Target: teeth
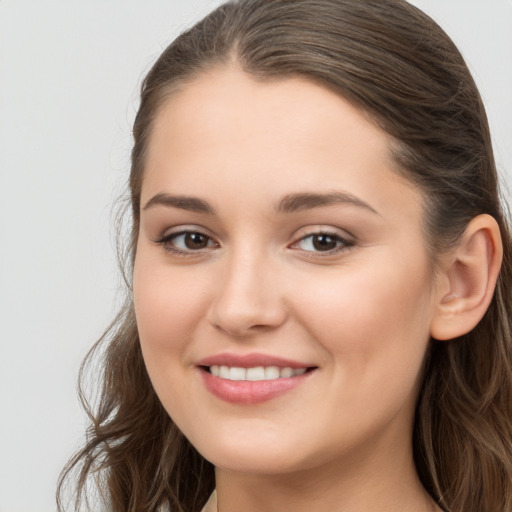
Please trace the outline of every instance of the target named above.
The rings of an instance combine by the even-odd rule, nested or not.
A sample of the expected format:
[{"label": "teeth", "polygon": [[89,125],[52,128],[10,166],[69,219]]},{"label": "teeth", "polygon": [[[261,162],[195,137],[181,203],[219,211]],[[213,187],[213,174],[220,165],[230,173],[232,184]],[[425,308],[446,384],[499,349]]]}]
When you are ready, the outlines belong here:
[{"label": "teeth", "polygon": [[288,378],[292,376],[293,372],[292,368],[286,367],[281,370],[280,374],[282,378]]},{"label": "teeth", "polygon": [[230,367],[229,371],[229,375],[228,379],[231,380],[238,380],[236,381],[242,380],[246,380],[246,370],[243,368],[234,367]]},{"label": "teeth", "polygon": [[274,366],[270,366],[265,368],[265,379],[267,380],[271,380],[276,379],[280,377],[280,370],[278,367]]},{"label": "teeth", "polygon": [[280,368],[276,366],[263,367],[262,366],[247,368],[212,365],[210,368],[210,373],[214,376],[229,380],[238,381],[244,380],[249,381],[274,380],[280,378],[288,378],[301,375],[306,372],[306,368],[293,369],[289,367]]},{"label": "teeth", "polygon": [[265,368],[261,366],[260,367],[248,368],[245,373],[246,373],[246,380],[252,381],[256,381],[265,380]]}]

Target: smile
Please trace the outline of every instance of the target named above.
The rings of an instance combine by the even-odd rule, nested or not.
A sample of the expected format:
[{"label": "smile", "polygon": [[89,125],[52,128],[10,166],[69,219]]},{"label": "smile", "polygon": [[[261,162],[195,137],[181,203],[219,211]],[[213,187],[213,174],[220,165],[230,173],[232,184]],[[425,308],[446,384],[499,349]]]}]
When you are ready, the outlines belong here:
[{"label": "smile", "polygon": [[213,365],[208,368],[211,375],[232,381],[264,381],[288,378],[299,376],[305,373],[307,369],[306,367],[294,369],[296,368],[287,367],[281,368],[277,366],[258,366],[246,368],[242,367],[219,365]]},{"label": "smile", "polygon": [[204,386],[213,396],[225,402],[240,405],[254,405],[275,399],[301,386],[315,374],[318,366],[264,354],[234,354],[224,353],[208,357],[198,362],[196,366]]}]

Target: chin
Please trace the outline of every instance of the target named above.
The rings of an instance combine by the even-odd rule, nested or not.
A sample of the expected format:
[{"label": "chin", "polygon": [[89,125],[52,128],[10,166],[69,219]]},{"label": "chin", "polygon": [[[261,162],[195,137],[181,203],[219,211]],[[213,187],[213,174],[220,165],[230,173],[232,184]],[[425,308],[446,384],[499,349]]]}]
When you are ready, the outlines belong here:
[{"label": "chin", "polygon": [[291,473],[300,469],[304,465],[298,460],[292,460],[284,458],[274,453],[264,452],[261,450],[216,450],[201,454],[217,468],[234,473],[261,475],[274,475]]},{"label": "chin", "polygon": [[289,436],[272,435],[265,431],[251,433],[246,431],[246,435],[231,435],[218,433],[193,439],[189,439],[202,456],[216,467],[230,472],[271,475],[292,473],[313,466],[319,451],[309,450],[306,443],[297,439],[293,439]]}]

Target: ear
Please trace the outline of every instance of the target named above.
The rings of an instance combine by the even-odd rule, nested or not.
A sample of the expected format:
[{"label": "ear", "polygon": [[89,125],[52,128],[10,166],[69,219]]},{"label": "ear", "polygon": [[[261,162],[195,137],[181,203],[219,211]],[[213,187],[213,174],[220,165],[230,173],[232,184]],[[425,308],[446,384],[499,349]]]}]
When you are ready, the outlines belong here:
[{"label": "ear", "polygon": [[472,330],[479,322],[487,310],[492,299],[502,260],[503,248],[499,227],[495,219],[489,215],[484,214],[476,217],[470,221],[457,247],[447,255],[443,262],[441,274],[436,283],[436,299],[435,310],[431,325],[431,335],[434,339],[447,340],[461,336]]}]

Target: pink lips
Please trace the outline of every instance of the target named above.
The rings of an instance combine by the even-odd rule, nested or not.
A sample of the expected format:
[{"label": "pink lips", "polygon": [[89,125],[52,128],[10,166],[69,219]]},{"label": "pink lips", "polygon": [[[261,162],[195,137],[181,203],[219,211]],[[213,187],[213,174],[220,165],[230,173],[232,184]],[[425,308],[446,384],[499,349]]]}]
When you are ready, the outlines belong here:
[{"label": "pink lips", "polygon": [[215,376],[208,372],[205,367],[209,367],[214,365],[244,368],[276,366],[280,368],[290,368],[294,369],[309,368],[314,366],[295,361],[262,354],[250,354],[240,355],[225,353],[208,357],[200,361],[197,366],[206,387],[215,397],[228,402],[238,404],[255,404],[267,401],[279,396],[295,388],[307,379],[313,372],[309,371],[300,375],[267,380],[252,381],[244,380],[235,381]]},{"label": "pink lips", "polygon": [[223,365],[233,367],[239,367],[246,368],[260,366],[267,366],[290,367],[295,369],[314,366],[287,359],[263,354],[253,353],[240,355],[228,353],[223,353],[205,358],[198,362],[198,366],[204,366]]}]

